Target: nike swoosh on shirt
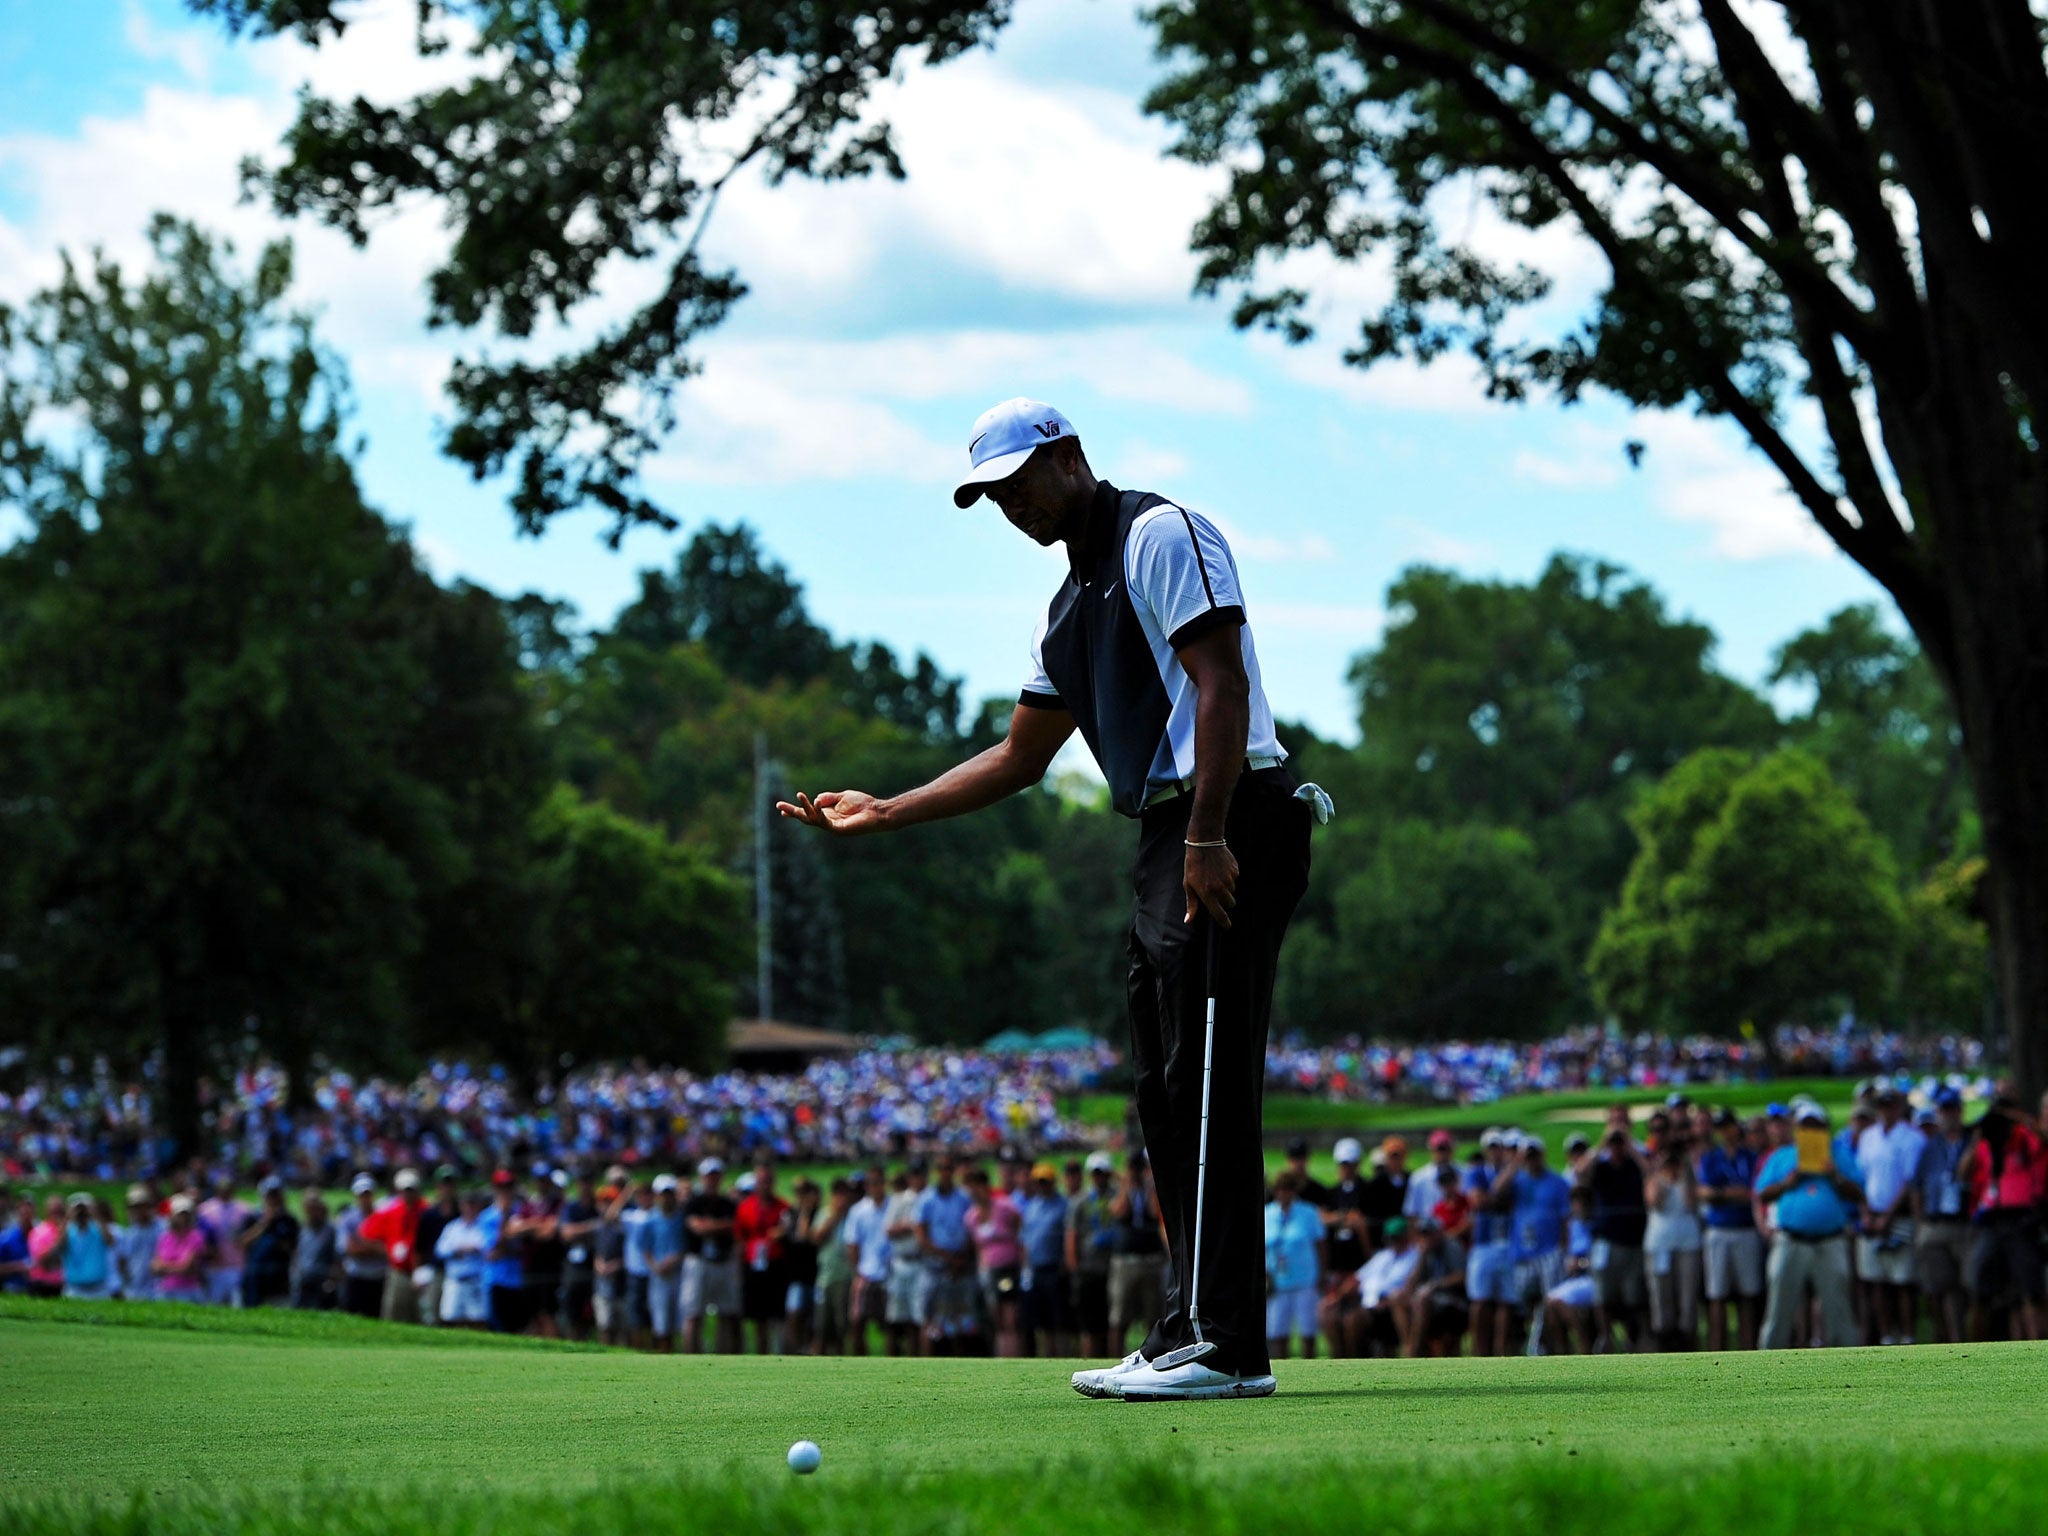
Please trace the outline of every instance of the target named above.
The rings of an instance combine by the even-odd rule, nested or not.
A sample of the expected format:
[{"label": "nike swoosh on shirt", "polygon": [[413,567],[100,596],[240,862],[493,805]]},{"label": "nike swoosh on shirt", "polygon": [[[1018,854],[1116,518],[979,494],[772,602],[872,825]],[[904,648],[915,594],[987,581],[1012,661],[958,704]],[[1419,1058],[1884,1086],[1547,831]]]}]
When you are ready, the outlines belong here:
[{"label": "nike swoosh on shirt", "polygon": [[1112,581],[1102,594],[1105,600],[1111,597],[1119,584],[1119,581]]}]

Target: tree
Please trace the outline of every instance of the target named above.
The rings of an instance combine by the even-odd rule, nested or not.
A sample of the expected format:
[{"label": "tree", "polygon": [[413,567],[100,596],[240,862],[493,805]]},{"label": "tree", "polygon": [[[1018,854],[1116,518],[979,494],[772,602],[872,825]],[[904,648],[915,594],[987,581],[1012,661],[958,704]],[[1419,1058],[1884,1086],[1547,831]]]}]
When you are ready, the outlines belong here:
[{"label": "tree", "polygon": [[1388,829],[1363,867],[1339,873],[1332,942],[1307,946],[1299,970],[1291,966],[1290,1010],[1299,1006],[1321,1036],[1355,1033],[1397,1039],[1483,1038],[1540,1035],[1556,1023],[1560,1006],[1573,992],[1574,957],[1562,944],[1563,917],[1532,840],[1521,832],[1469,824],[1449,826],[1407,820]]},{"label": "tree", "polygon": [[[1796,0],[1761,8],[1726,0],[1593,0],[1533,7],[1515,0],[1165,0],[1151,12],[1173,72],[1148,103],[1179,130],[1178,154],[1223,171],[1226,189],[1196,230],[1202,287],[1237,292],[1236,321],[1307,339],[1310,296],[1283,258],[1310,250],[1384,269],[1386,301],[1363,316],[1347,358],[1358,365],[1466,351],[1500,398],[1606,390],[1639,407],[1690,408],[1731,419],[1777,470],[1805,510],[1899,605],[1954,707],[1982,821],[2000,995],[2019,1077],[2030,1094],[2048,1086],[2048,775],[2041,771],[2048,693],[2048,504],[2039,429],[2048,390],[2048,309],[2035,270],[2045,212],[2036,169],[2048,144],[2048,80],[2042,15],[2025,0]],[[1576,229],[1601,256],[1606,280],[1588,312],[1559,324],[1544,275],[1502,255],[1469,209],[1481,198],[1507,226]]]},{"label": "tree", "polygon": [[1903,873],[1915,881],[1964,851],[1960,842],[1972,832],[1961,737],[1939,682],[1916,644],[1885,629],[1874,604],[1845,607],[1819,627],[1798,634],[1777,650],[1769,682],[1801,684],[1813,691],[1811,708],[1790,723],[1792,739],[1822,759],[1885,836]]},{"label": "tree", "polygon": [[1689,758],[1644,797],[1631,818],[1642,848],[1594,946],[1587,964],[1599,1002],[1629,1025],[1732,1034],[1747,1022],[1767,1032],[1780,1023],[1825,1021],[1847,1004],[1879,1002],[1890,984],[1901,939],[1901,909],[1894,864],[1882,840],[1820,761],[1791,748],[1757,759],[1727,749],[1711,749]]},{"label": "tree", "polygon": [[284,307],[292,269],[288,247],[269,246],[247,274],[198,230],[161,218],[151,228],[157,270],[135,283],[104,259],[81,271],[67,260],[60,283],[18,315],[0,313],[0,502],[27,518],[28,534],[0,554],[0,810],[8,853],[0,916],[0,977],[11,1016],[37,1022],[45,1044],[87,1045],[130,1059],[161,1051],[169,1128],[188,1147],[196,1127],[196,1083],[213,1053],[246,1037],[297,1061],[315,1040],[373,1062],[403,1060],[415,1021],[416,960],[428,941],[448,949],[447,984],[505,943],[466,925],[501,879],[499,823],[521,824],[539,792],[538,757],[495,603],[480,592],[444,592],[421,572],[404,537],[364,505],[340,443],[347,385],[302,318]]},{"label": "tree", "polygon": [[[418,50],[446,51],[452,29],[467,30],[474,76],[391,108],[306,97],[286,138],[284,163],[245,172],[282,214],[310,214],[363,242],[378,212],[404,200],[439,201],[454,241],[429,283],[429,321],[523,341],[549,322],[576,316],[621,259],[662,269],[655,296],[590,344],[541,360],[473,357],[456,364],[447,386],[456,411],[446,448],[480,478],[513,467],[513,510],[529,530],[562,510],[593,504],[613,514],[613,539],[632,523],[674,521],[635,487],[637,464],[673,425],[675,390],[698,369],[689,347],[746,293],[737,274],[705,266],[698,245],[723,187],[751,166],[769,180],[903,174],[886,124],[869,119],[873,88],[908,66],[941,63],[988,39],[1009,15],[1009,0],[909,0],[858,8],[763,0],[716,8],[661,0],[419,0]],[[196,13],[218,16],[231,31],[292,32],[315,44],[347,25],[343,0],[187,0]]]},{"label": "tree", "polygon": [[[1360,813],[1520,832],[1530,839],[1567,952],[1582,956],[1634,853],[1624,816],[1636,792],[1704,745],[1763,747],[1777,734],[1771,710],[1747,688],[1712,669],[1713,635],[1704,625],[1670,618],[1653,589],[1605,562],[1560,554],[1532,584],[1477,580],[1425,566],[1404,571],[1388,591],[1389,622],[1380,647],[1355,659],[1351,675],[1359,697],[1363,782],[1353,794]],[[1550,1022],[1574,993],[1550,1001]],[[1361,847],[1350,869],[1377,856]]]},{"label": "tree", "polygon": [[567,787],[558,789],[536,813],[528,951],[519,971],[515,1006],[525,1063],[536,1072],[550,1071],[574,1061],[639,1055],[704,1071],[721,1063],[732,1009],[731,979],[748,956],[745,891],[699,853],[676,845],[655,829],[579,797]]}]

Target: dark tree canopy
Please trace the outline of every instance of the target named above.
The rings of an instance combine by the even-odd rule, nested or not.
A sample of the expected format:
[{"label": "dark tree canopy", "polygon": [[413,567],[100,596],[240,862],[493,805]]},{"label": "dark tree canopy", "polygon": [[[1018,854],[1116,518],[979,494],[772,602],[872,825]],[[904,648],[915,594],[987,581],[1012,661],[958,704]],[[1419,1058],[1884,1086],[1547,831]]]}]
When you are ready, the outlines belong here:
[{"label": "dark tree canopy", "polygon": [[17,317],[0,313],[0,503],[27,515],[29,533],[0,554],[0,794],[9,872],[0,892],[0,979],[7,1013],[41,1036],[135,1058],[161,1049],[174,1126],[189,1132],[194,1082],[214,1050],[248,1036],[300,1061],[315,1042],[374,1061],[403,1060],[426,997],[437,998],[435,1029],[461,1025],[460,977],[490,977],[503,957],[501,883],[518,872],[523,823],[543,788],[543,762],[495,600],[475,590],[443,591],[420,570],[405,537],[364,505],[339,442],[347,386],[302,319],[286,307],[290,252],[271,246],[247,274],[199,231],[159,219],[155,270],[136,281],[107,261],[75,268]]},{"label": "dark tree canopy", "polygon": [[[2029,0],[1794,0],[1758,7],[1725,0],[1166,0],[1151,12],[1172,71],[1148,102],[1177,128],[1181,155],[1225,170],[1226,191],[1196,231],[1203,286],[1238,293],[1237,321],[1307,339],[1313,298],[1284,258],[1317,251],[1385,272],[1387,298],[1358,319],[1346,356],[1359,365],[1464,352],[1499,397],[1606,390],[1639,407],[1694,409],[1733,420],[1837,545],[1892,593],[1953,703],[1982,818],[2000,991],[2020,1076],[2032,1090],[2048,1085],[2048,686],[2048,502],[2038,422],[2048,394],[2048,305],[2036,272],[2048,207],[2039,194],[2048,118],[2043,16]],[[1503,258],[1479,219],[1446,216],[1477,198],[1511,227],[1576,229],[1604,259],[1605,275],[1588,311],[1533,307],[1550,293],[1545,275]]]},{"label": "dark tree canopy", "polygon": [[[446,447],[479,477],[513,471],[513,511],[530,530],[563,510],[592,504],[612,514],[614,535],[633,522],[673,520],[636,488],[637,464],[675,423],[674,392],[698,368],[689,347],[746,292],[738,274],[705,265],[698,240],[725,184],[752,166],[769,180],[903,174],[886,125],[867,118],[873,88],[903,67],[944,61],[985,40],[1008,18],[1009,1],[911,0],[852,8],[779,0],[720,5],[653,0],[418,0],[420,51],[445,50],[457,28],[472,37],[473,78],[391,107],[307,98],[286,138],[282,164],[248,166],[249,179],[284,214],[310,214],[363,242],[380,211],[413,199],[438,202],[454,236],[429,285],[429,322],[521,341],[547,322],[574,317],[617,257],[661,271],[658,292],[622,323],[587,345],[550,358],[510,360],[478,350],[457,364],[447,385],[457,414]],[[235,30],[294,31],[315,43],[347,25],[346,0],[187,0]]]}]

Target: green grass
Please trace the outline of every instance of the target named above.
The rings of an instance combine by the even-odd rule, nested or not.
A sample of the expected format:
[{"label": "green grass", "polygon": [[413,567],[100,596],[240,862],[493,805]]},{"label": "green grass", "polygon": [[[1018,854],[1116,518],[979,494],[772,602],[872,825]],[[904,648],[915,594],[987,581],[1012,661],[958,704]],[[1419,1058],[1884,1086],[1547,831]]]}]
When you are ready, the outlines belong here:
[{"label": "green grass", "polygon": [[[221,1314],[217,1328],[106,1326],[104,1308],[22,1303],[0,1312],[0,1370],[9,1403],[0,1472],[0,1531],[30,1535],[291,1531],[306,1536],[544,1536],[668,1531],[849,1533],[1368,1530],[1490,1533],[1588,1526],[1679,1532],[2014,1530],[2037,1522],[2035,1493],[2048,1466],[2047,1346],[2005,1345],[1748,1355],[1283,1364],[1281,1394],[1266,1402],[1145,1406],[1085,1402],[1065,1387],[1063,1363],[659,1358],[481,1339],[452,1348],[424,1330],[317,1328],[331,1320]],[[817,1439],[827,1458],[818,1478],[792,1478],[781,1457],[795,1438]]]}]

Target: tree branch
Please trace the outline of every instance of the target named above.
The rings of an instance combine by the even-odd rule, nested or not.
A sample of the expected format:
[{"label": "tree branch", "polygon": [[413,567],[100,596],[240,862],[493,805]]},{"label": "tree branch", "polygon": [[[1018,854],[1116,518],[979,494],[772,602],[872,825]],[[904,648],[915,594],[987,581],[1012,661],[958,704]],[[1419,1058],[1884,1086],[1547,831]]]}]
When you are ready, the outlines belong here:
[{"label": "tree branch", "polygon": [[1883,343],[1869,316],[1802,247],[1803,231],[1795,224],[1766,239],[1741,216],[1747,210],[1768,220],[1769,213],[1744,196],[1741,188],[1677,151],[1669,141],[1650,136],[1602,101],[1553,60],[1504,36],[1447,0],[1406,0],[1407,6],[1473,47],[1492,54],[1565,98],[1614,138],[1623,150],[1656,171],[1779,276],[1789,291],[1798,291],[1859,353],[1870,357]]}]

